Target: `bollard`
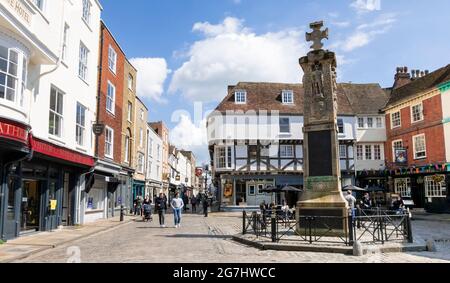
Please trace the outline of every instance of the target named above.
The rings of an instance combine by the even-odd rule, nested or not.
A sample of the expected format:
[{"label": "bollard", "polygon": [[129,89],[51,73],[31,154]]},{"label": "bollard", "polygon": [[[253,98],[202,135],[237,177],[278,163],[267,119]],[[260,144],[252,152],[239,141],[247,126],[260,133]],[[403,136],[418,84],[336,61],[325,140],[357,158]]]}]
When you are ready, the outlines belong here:
[{"label": "bollard", "polygon": [[348,217],[348,226],[349,232],[348,230],[349,240],[349,246],[353,246],[354,242],[354,231],[353,226],[354,228],[353,220],[353,216],[351,211],[350,214]]},{"label": "bollard", "polygon": [[243,228],[242,232],[243,230],[242,234],[245,235],[246,233],[246,211],[243,211]]},{"label": "bollard", "polygon": [[271,221],[271,230],[272,242],[277,242],[277,225],[276,212],[274,209],[272,214]]},{"label": "bollard", "polygon": [[124,220],[124,211],[125,209],[123,205],[121,205],[120,214],[120,222],[123,222]]},{"label": "bollard", "polygon": [[413,243],[413,236],[411,220],[411,214],[409,210],[409,208],[407,208],[407,214],[405,215],[406,219],[407,226],[408,242],[409,243]]}]

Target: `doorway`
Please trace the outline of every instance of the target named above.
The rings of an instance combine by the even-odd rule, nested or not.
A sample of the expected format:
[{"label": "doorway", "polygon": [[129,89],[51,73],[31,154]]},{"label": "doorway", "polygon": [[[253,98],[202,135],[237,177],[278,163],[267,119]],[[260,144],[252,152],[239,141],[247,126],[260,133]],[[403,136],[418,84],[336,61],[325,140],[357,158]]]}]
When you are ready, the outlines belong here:
[{"label": "doorway", "polygon": [[41,182],[33,180],[23,180],[23,186],[21,204],[21,221],[20,232],[21,234],[31,232],[35,232],[40,230],[41,218],[41,212],[40,214],[41,206]]}]

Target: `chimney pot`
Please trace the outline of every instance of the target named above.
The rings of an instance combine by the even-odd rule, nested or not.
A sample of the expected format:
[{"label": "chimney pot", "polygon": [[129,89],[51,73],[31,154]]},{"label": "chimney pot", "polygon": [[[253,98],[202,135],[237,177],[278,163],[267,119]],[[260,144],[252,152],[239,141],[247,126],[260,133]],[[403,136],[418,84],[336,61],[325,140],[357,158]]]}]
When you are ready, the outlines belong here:
[{"label": "chimney pot", "polygon": [[404,69],[404,73],[408,73],[408,67],[405,66]]},{"label": "chimney pot", "polygon": [[411,72],[413,80],[415,78],[416,74],[415,70],[412,70]]},{"label": "chimney pot", "polygon": [[429,70],[425,70],[425,75],[428,75],[430,73]]}]

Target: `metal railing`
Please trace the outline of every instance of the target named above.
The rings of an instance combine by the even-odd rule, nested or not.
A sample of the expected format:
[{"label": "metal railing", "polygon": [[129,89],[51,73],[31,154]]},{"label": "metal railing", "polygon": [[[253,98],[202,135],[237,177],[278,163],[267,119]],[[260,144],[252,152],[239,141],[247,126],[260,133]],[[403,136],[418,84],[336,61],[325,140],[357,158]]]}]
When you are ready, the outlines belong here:
[{"label": "metal railing", "polygon": [[264,237],[269,238],[275,243],[282,241],[300,241],[312,244],[316,242],[337,243],[352,246],[355,241],[363,243],[379,243],[384,244],[387,242],[399,241],[412,243],[413,241],[411,218],[409,211],[390,211],[377,209],[379,210],[359,210],[354,217],[350,213],[348,217],[330,216],[303,216],[296,218],[290,217],[285,211],[275,210],[256,212],[243,212],[243,234],[253,234],[257,237]]}]

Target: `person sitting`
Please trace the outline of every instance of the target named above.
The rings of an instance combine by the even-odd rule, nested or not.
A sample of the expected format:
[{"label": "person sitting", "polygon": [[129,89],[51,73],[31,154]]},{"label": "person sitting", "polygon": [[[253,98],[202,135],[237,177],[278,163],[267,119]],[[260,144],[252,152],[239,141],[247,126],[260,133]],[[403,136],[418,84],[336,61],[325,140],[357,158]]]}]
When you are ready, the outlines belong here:
[{"label": "person sitting", "polygon": [[405,209],[404,203],[401,197],[400,197],[395,201],[394,201],[393,205],[393,209],[395,210],[397,214],[402,214]]}]

